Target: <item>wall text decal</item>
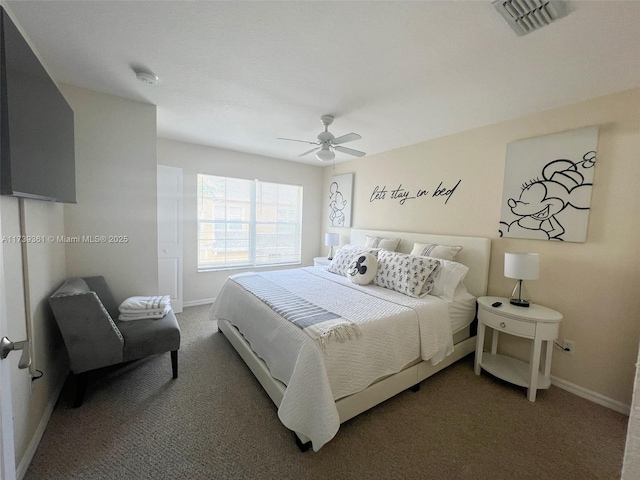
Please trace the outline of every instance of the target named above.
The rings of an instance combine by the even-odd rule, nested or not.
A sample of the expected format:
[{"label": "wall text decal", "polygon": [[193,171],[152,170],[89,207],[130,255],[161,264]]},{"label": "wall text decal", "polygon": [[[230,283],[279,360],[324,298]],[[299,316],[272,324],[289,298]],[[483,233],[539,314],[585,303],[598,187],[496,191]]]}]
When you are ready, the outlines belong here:
[{"label": "wall text decal", "polygon": [[444,204],[447,204],[461,182],[461,178],[453,187],[449,187],[441,181],[435,189],[431,190],[419,188],[412,195],[412,191],[404,188],[401,183],[397,188],[391,190],[387,190],[386,185],[382,186],[375,186],[370,196],[370,202],[389,199],[398,201],[400,205],[404,205],[406,201],[421,198],[437,198],[444,199]]}]

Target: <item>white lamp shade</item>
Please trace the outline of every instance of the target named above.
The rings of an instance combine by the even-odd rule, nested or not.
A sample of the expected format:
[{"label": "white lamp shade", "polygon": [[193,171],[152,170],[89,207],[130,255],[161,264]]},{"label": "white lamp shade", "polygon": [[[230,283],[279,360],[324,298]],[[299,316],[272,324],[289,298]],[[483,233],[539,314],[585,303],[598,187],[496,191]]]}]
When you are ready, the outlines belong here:
[{"label": "white lamp shade", "polygon": [[337,233],[326,233],[325,236],[325,246],[335,246],[339,245],[339,234]]},{"label": "white lamp shade", "polygon": [[522,280],[535,280],[539,278],[539,254],[535,253],[505,253],[504,273],[504,277]]}]

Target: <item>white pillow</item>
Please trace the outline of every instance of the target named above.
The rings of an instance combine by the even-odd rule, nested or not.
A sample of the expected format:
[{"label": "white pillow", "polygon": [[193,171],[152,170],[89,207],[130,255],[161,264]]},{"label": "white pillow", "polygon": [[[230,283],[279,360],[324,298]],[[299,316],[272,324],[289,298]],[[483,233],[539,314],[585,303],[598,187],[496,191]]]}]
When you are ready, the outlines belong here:
[{"label": "white pillow", "polygon": [[423,291],[423,287],[429,276],[434,269],[438,267],[438,260],[401,253],[382,250],[378,253],[378,270],[373,280],[374,284],[402,293],[415,298],[421,298],[429,293],[430,288],[426,288],[427,291]]},{"label": "white pillow", "polygon": [[[459,283],[455,290],[453,299],[457,301],[467,296],[472,296],[472,295],[468,293],[468,291],[464,283],[462,282],[460,283]],[[472,297],[475,298],[477,297]]]},{"label": "white pillow", "polygon": [[439,297],[449,302],[453,301],[456,295],[456,291],[463,281],[469,270],[467,266],[453,261],[444,260],[440,259],[439,261],[441,266],[439,274],[435,278],[434,285],[430,293],[431,295]]},{"label": "white pillow", "polygon": [[367,285],[372,281],[376,274],[378,267],[378,262],[376,256],[371,253],[363,252],[363,253],[355,255],[347,270],[347,278],[353,283],[360,285]]},{"label": "white pillow", "polygon": [[435,244],[430,244],[414,243],[414,246],[411,252],[412,255],[448,260],[453,260],[457,254],[464,247],[458,246],[450,246]]},{"label": "white pillow", "polygon": [[400,238],[390,239],[382,238],[384,237],[366,235],[365,247],[370,248],[380,248],[385,250],[394,251],[396,250],[400,242]]},{"label": "white pillow", "polygon": [[343,276],[347,275],[347,270],[354,257],[358,254],[365,252],[371,253],[375,255],[377,251],[376,249],[365,249],[364,247],[354,246],[346,244],[335,254],[331,262],[326,268],[329,272]]}]

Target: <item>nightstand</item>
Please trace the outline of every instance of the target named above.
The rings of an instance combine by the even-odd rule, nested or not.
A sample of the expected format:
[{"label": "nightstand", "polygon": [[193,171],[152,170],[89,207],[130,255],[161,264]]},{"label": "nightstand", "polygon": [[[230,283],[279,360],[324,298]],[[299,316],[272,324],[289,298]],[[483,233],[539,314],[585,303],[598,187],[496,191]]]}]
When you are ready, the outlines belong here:
[{"label": "nightstand", "polygon": [[[478,326],[475,363],[475,374],[480,375],[482,369],[493,375],[511,383],[528,388],[528,401],[535,402],[537,389],[546,389],[550,387],[550,373],[553,342],[558,336],[559,324],[563,316],[554,310],[534,303],[529,307],[520,307],[509,304],[509,298],[497,297],[479,297],[478,301]],[[533,340],[529,364],[505,355],[497,354],[498,339],[500,332]],[[483,352],[486,326],[493,330],[491,352]],[[491,306],[496,302],[501,302],[501,306]],[[540,372],[541,362],[544,368]]]},{"label": "nightstand", "polygon": [[326,257],[315,257],[314,260],[314,266],[327,266],[332,262]]}]

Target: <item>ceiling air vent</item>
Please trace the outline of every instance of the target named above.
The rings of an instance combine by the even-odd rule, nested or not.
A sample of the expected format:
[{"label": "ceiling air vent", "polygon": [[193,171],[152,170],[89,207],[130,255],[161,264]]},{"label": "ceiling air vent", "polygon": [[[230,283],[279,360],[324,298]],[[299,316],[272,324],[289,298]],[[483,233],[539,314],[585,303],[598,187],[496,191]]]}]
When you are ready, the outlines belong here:
[{"label": "ceiling air vent", "polygon": [[564,2],[560,0],[494,0],[492,3],[495,8],[505,19],[518,36],[522,36],[539,29],[567,15],[568,11]]}]

